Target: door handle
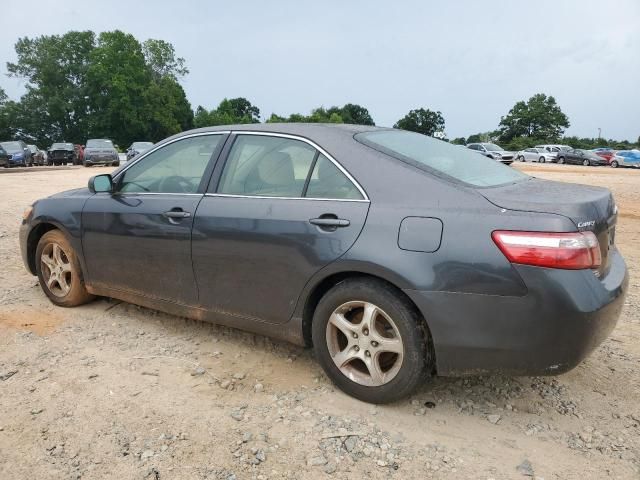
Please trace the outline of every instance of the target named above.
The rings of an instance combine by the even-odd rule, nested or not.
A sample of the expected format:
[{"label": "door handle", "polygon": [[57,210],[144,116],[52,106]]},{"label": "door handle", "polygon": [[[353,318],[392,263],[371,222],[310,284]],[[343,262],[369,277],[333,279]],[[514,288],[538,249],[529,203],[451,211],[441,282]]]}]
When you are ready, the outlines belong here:
[{"label": "door handle", "polygon": [[309,224],[310,223],[317,226],[327,228],[327,227],[331,228],[332,227],[336,228],[341,227],[346,227],[350,225],[350,221],[345,219],[335,218],[313,218],[309,220]]},{"label": "door handle", "polygon": [[170,219],[180,219],[187,218],[191,216],[191,214],[192,213],[181,210],[171,210],[163,213],[163,217],[164,216]]}]

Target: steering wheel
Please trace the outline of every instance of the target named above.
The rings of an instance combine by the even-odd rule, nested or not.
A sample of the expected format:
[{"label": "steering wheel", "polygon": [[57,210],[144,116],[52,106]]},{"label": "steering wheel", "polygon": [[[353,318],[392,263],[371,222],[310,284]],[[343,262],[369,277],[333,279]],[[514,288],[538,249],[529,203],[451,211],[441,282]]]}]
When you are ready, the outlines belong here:
[{"label": "steering wheel", "polygon": [[159,191],[166,193],[191,193],[193,187],[191,183],[186,178],[176,175],[166,177],[161,180],[159,186]]}]

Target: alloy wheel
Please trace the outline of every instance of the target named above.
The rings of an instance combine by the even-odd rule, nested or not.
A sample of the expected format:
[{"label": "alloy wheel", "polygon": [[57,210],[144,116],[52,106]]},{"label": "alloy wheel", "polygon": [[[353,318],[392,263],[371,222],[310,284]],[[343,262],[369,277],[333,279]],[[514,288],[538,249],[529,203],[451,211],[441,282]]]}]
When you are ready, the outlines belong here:
[{"label": "alloy wheel", "polygon": [[57,297],[63,297],[67,295],[71,289],[71,273],[72,269],[70,260],[62,248],[56,243],[49,243],[44,248],[40,259],[41,263],[43,277],[50,292]]},{"label": "alloy wheel", "polygon": [[370,302],[358,301],[352,301],[343,304],[334,310],[329,319],[326,329],[326,340],[329,353],[334,363],[347,378],[361,385],[374,387],[384,385],[390,381],[397,375],[401,368],[404,354],[404,345],[398,329],[392,319],[381,309]]}]

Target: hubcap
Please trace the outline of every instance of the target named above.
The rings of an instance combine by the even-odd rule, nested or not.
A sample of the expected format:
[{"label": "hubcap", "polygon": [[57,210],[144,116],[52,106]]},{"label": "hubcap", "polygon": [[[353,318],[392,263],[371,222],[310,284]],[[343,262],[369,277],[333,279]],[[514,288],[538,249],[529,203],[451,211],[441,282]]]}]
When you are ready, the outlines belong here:
[{"label": "hubcap", "polygon": [[55,243],[49,243],[44,247],[41,257],[41,264],[43,277],[49,291],[57,297],[63,297],[67,295],[71,288],[71,264],[67,256],[61,247]]},{"label": "hubcap", "polygon": [[404,349],[401,336],[393,320],[381,309],[372,303],[361,301],[352,301],[339,306],[332,314],[326,327],[326,340],[329,352],[335,364],[346,377],[359,384],[367,386],[378,386],[386,384],[396,376],[402,364]]}]

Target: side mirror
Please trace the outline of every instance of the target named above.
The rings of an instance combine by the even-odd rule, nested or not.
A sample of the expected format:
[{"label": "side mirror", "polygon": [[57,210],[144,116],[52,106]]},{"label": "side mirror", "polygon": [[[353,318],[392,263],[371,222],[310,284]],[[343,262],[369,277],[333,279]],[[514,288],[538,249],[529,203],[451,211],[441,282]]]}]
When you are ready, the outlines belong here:
[{"label": "side mirror", "polygon": [[91,193],[96,193],[107,192],[109,193],[113,191],[113,181],[111,175],[107,174],[101,174],[90,178],[88,183],[88,187]]}]

